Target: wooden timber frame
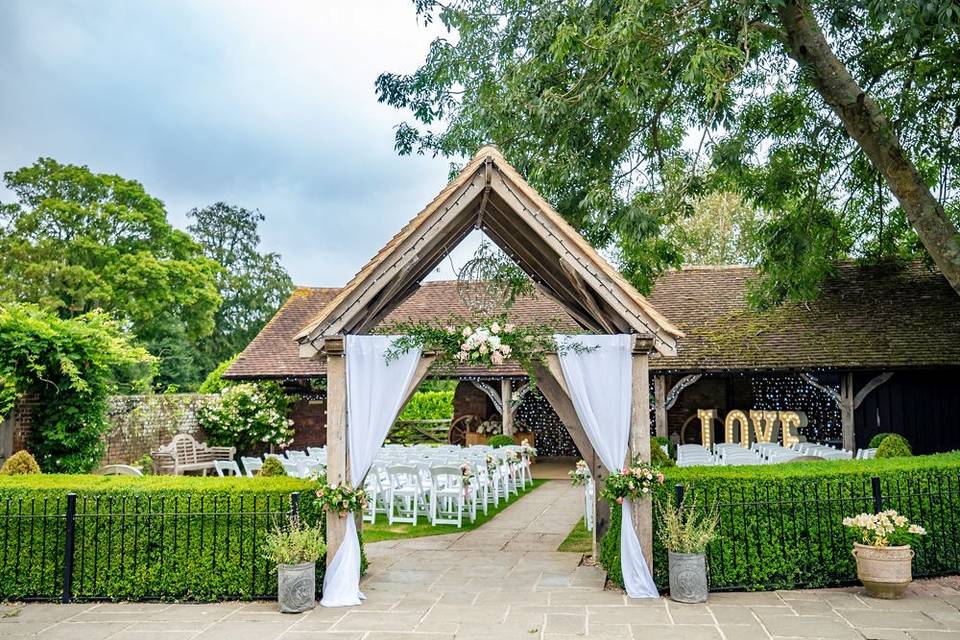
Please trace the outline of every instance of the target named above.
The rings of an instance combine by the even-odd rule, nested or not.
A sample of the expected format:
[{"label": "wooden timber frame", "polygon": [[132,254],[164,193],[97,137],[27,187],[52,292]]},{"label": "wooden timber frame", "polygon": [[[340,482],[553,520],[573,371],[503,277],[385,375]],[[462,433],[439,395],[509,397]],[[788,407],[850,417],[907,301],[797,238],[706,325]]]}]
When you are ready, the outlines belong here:
[{"label": "wooden timber frame", "polygon": [[[588,333],[633,334],[633,383],[629,456],[650,460],[649,357],[655,351],[661,356],[674,356],[682,333],[660,314],[561,217],[517,172],[494,147],[484,147],[429,205],[409,222],[296,336],[301,357],[326,357],[328,481],[349,483],[347,392],[344,335],[370,333],[386,315],[417,289],[420,281],[475,227],[481,230],[528,274],[539,290],[559,303]],[[599,488],[610,471],[601,464],[574,410],[556,354],[551,354],[535,372],[536,384],[563,422],[588,465]],[[643,501],[634,512],[634,523],[648,563],[652,568],[652,517],[650,501]],[[347,520],[334,513],[327,513],[327,560],[328,566],[342,542]],[[425,353],[405,395],[407,400],[425,377],[436,356]],[[609,505],[597,500],[597,536],[609,527]],[[498,395],[507,400],[512,390],[504,383]],[[504,428],[512,427],[512,412],[505,412]]]}]

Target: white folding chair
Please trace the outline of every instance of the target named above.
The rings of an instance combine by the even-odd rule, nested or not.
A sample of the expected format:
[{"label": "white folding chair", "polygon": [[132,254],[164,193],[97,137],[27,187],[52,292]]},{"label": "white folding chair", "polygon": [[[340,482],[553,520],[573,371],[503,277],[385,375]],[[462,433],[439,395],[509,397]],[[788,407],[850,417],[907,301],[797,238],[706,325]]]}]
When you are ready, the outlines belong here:
[{"label": "white folding chair", "polygon": [[432,485],[429,498],[429,505],[431,523],[435,526],[439,524],[456,524],[459,529],[462,525],[463,512],[466,507],[472,520],[476,519],[476,501],[468,502],[467,491],[468,487],[464,484],[462,469],[457,466],[443,466],[430,467]]},{"label": "white folding chair", "polygon": [[422,487],[418,469],[411,465],[393,465],[386,468],[389,480],[388,490],[388,521],[391,525],[396,522],[417,524],[419,504],[422,498]]},{"label": "white folding chair", "polygon": [[223,477],[227,475],[237,476],[241,476],[241,472],[237,463],[232,460],[215,460],[214,463],[215,470],[218,476]]},{"label": "white folding chair", "polygon": [[241,462],[246,475],[249,477],[253,477],[259,470],[262,466],[263,462],[260,458],[243,456],[245,457],[241,457]]}]

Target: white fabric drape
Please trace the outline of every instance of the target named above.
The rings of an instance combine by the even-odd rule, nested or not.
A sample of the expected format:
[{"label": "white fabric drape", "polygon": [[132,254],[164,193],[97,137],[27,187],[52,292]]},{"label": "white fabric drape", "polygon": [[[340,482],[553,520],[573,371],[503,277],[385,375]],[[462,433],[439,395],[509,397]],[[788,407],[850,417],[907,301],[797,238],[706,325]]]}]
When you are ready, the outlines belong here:
[{"label": "white fabric drape", "polygon": [[[412,349],[388,363],[385,354],[397,336],[369,335],[347,335],[345,340],[347,408],[347,441],[350,464],[350,484],[356,488],[364,479],[400,410],[421,357],[421,348]],[[325,574],[321,606],[334,607],[359,605],[363,595],[359,589],[360,569],[360,549],[354,517],[347,517],[345,538]]]},{"label": "white fabric drape", "polygon": [[[632,389],[632,341],[630,335],[593,335],[571,336],[556,335],[559,359],[572,403],[591,444],[607,469],[613,472],[621,469],[627,457],[631,419]],[[660,597],[642,553],[640,543],[633,526],[630,501],[624,501],[621,522],[621,566],[627,595],[633,598]],[[571,344],[586,347],[582,349],[565,345]]]}]

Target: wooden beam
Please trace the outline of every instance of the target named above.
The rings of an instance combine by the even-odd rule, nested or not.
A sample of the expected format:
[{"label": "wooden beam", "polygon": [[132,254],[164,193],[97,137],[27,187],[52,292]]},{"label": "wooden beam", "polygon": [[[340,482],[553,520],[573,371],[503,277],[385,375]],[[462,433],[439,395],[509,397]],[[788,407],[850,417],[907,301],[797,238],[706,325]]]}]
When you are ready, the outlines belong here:
[{"label": "wooden beam", "polygon": [[654,386],[655,414],[655,421],[656,435],[660,437],[669,437],[668,413],[666,405],[666,375],[662,374],[656,374],[653,376]]},{"label": "wooden beam", "polygon": [[502,434],[512,437],[514,434],[514,416],[510,401],[512,394],[512,380],[509,378],[503,378],[501,381],[501,401],[502,407],[501,411],[502,425]]},{"label": "wooden beam", "polygon": [[581,299],[585,306],[593,315],[596,320],[603,328],[605,333],[612,334],[619,333],[601,309],[595,297],[580,275],[572,265],[570,265],[568,260],[561,257],[560,262],[561,267],[568,276],[579,294]]},{"label": "wooden beam", "polygon": [[598,495],[609,473],[596,453],[577,415],[564,383],[558,356],[550,353],[547,357],[547,366],[539,365],[536,369],[537,388],[550,404],[570,434],[578,450],[589,467],[597,489],[595,507],[595,539],[601,539],[609,527],[610,519],[610,505]]},{"label": "wooden beam", "polygon": [[[629,448],[628,458],[637,458],[643,462],[650,462],[650,450],[649,355],[645,352],[635,352],[632,356],[632,391]],[[653,572],[653,530],[652,497],[634,502],[632,510],[633,522],[647,565]]]},{"label": "wooden beam", "polygon": [[839,398],[839,402],[841,413],[842,437],[842,445],[844,449],[851,451],[855,449],[854,401],[853,380],[853,372],[841,373],[841,379]]},{"label": "wooden beam", "polygon": [[[326,410],[327,416],[327,477],[329,483],[349,484],[349,473],[347,449],[347,399],[346,364],[343,335],[324,338],[322,350],[326,356],[327,398]],[[346,518],[333,511],[328,511],[326,516],[327,534],[327,548],[326,565],[330,565],[345,536]]]},{"label": "wooden beam", "polygon": [[886,383],[894,374],[893,372],[885,372],[880,374],[879,374],[866,383],[862,389],[856,393],[853,399],[853,409],[856,410],[870,393],[880,386]]}]

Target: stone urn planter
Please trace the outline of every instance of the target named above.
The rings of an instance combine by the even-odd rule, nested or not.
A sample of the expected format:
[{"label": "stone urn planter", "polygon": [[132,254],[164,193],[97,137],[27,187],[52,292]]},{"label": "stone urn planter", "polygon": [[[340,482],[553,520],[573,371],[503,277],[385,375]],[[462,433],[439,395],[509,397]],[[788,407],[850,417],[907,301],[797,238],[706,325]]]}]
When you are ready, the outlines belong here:
[{"label": "stone urn planter", "polygon": [[707,601],[709,592],[708,588],[705,553],[676,553],[668,550],[669,580],[670,598],[676,602],[685,603],[702,603]]},{"label": "stone urn planter", "polygon": [[299,564],[277,564],[278,578],[278,603],[281,613],[299,613],[315,608],[316,580],[316,567],[315,562],[307,562]]},{"label": "stone urn planter", "polygon": [[915,554],[909,545],[879,547],[854,543],[853,555],[856,559],[858,577],[863,584],[867,595],[875,598],[888,599],[900,599],[912,581],[912,560]]}]

